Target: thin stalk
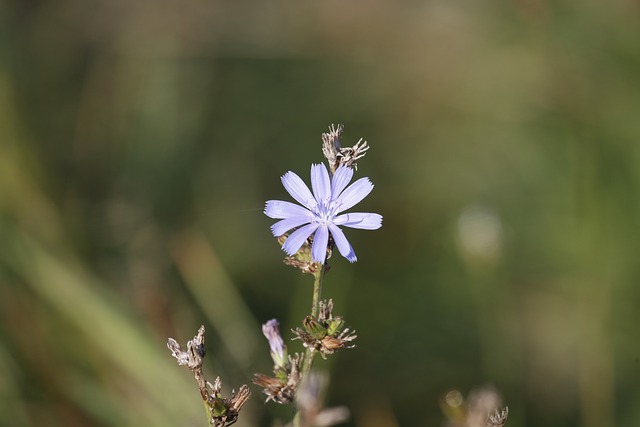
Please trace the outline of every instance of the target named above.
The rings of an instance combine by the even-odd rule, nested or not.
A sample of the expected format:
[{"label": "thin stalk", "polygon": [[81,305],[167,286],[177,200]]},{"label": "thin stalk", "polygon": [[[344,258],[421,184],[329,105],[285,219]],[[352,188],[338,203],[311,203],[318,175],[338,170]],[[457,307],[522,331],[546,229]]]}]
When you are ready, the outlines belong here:
[{"label": "thin stalk", "polygon": [[203,401],[203,402],[205,409],[207,420],[207,425],[211,425],[212,415],[212,411],[210,406],[207,401]]},{"label": "thin stalk", "polygon": [[318,312],[319,303],[321,298],[322,288],[322,284],[324,276],[325,266],[321,264],[319,269],[314,275],[314,284],[312,302],[311,316],[317,318]]},{"label": "thin stalk", "polygon": [[[318,270],[314,275],[314,281],[312,301],[311,316],[317,319],[319,308],[319,302],[321,301],[322,285],[325,269],[325,265],[320,265]],[[315,349],[307,348],[304,355],[302,366],[300,384],[303,384],[307,378],[312,366],[316,353]],[[301,412],[298,407],[293,420],[293,427],[302,427],[302,421]]]},{"label": "thin stalk", "polygon": [[208,425],[211,425],[212,413],[212,409],[208,401],[208,391],[206,385],[206,381],[203,374],[201,365],[200,367],[194,371],[194,375],[197,382],[206,413],[207,421]]}]

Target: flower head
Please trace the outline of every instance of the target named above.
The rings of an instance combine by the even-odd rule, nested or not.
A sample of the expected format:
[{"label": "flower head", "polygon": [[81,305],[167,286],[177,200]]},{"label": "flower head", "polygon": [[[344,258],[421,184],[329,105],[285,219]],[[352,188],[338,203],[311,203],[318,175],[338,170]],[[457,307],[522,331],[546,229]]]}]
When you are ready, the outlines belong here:
[{"label": "flower head", "polygon": [[305,347],[319,352],[323,358],[339,349],[356,347],[350,343],[357,338],[356,332],[344,327],[346,322],[339,316],[334,317],[332,313],[333,307],[333,302],[330,298],[329,302],[320,300],[318,317],[308,316],[303,320],[303,324],[304,328],[297,328],[292,330],[296,336],[292,339],[300,339]]},{"label": "flower head", "polygon": [[296,353],[288,356],[288,362],[284,367],[274,366],[274,377],[270,377],[259,373],[254,374],[253,383],[263,388],[263,392],[267,397],[267,401],[271,400],[281,404],[291,403],[294,399],[301,377],[301,367],[302,361],[300,354]]},{"label": "flower head", "polygon": [[373,185],[368,178],[362,178],[347,187],[353,176],[353,169],[343,165],[338,168],[331,179],[325,164],[312,164],[311,169],[311,191],[298,175],[290,171],[283,175],[281,179],[286,190],[300,205],[285,201],[273,200],[267,201],[264,213],[271,218],[281,219],[270,227],[275,237],[281,236],[291,229],[297,228],[286,240],[281,248],[292,257],[313,234],[312,260],[324,265],[330,234],[341,255],[351,262],[355,262],[357,258],[353,249],[339,226],[372,230],[381,228],[382,216],[375,213],[341,213],[349,209],[364,199],[373,190]]}]

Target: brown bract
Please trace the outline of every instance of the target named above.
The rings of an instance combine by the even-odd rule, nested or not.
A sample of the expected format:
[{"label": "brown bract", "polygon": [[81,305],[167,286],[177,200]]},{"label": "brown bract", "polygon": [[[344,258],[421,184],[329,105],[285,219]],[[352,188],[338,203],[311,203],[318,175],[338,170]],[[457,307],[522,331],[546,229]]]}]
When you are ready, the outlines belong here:
[{"label": "brown bract", "polygon": [[289,362],[284,370],[280,367],[274,365],[274,377],[270,377],[259,373],[254,374],[253,383],[263,388],[263,392],[267,397],[266,401],[271,400],[281,404],[289,403],[293,402],[301,377],[300,373],[301,365],[301,360],[300,355],[296,353],[288,358]]},{"label": "brown bract", "polygon": [[344,327],[344,320],[339,316],[334,317],[332,314],[333,306],[333,300],[321,301],[319,305],[319,313],[317,319],[311,316],[307,316],[303,322],[304,328],[297,328],[291,331],[296,335],[294,339],[300,339],[305,347],[319,352],[323,358],[339,349],[346,348],[352,348],[356,346],[350,343],[357,338],[354,331]]}]

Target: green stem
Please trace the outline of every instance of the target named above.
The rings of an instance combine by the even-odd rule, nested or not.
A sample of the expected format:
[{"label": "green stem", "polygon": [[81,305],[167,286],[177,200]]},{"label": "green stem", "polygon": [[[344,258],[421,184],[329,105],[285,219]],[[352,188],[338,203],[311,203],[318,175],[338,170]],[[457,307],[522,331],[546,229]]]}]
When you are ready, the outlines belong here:
[{"label": "green stem", "polygon": [[205,409],[207,420],[207,425],[209,426],[211,425],[212,413],[211,408],[208,403],[208,402],[203,400],[203,402]]},{"label": "green stem", "polygon": [[318,309],[322,291],[322,283],[324,276],[325,266],[321,264],[319,269],[314,275],[314,284],[312,302],[311,316],[317,318],[318,313]]},{"label": "green stem", "polygon": [[[321,301],[322,285],[325,270],[325,266],[321,264],[314,275],[314,283],[312,301],[311,316],[317,319],[319,308],[319,302]],[[304,383],[311,369],[316,353],[315,349],[307,348],[305,352],[302,364],[300,384]],[[302,421],[301,412],[298,408],[293,420],[293,427],[302,427]]]}]

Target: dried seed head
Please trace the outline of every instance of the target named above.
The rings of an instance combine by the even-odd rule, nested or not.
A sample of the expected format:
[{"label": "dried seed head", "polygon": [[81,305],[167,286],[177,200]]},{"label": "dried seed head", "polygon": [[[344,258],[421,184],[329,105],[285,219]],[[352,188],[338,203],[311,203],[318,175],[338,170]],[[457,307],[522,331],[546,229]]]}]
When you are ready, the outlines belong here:
[{"label": "dried seed head", "polygon": [[267,397],[266,401],[271,400],[280,404],[284,404],[293,402],[301,377],[300,368],[301,370],[301,356],[297,353],[287,358],[289,362],[283,370],[274,365],[274,378],[258,373],[254,375],[253,383],[263,388],[263,392]]},{"label": "dried seed head", "polygon": [[499,411],[497,408],[492,415],[490,415],[487,421],[486,427],[503,427],[507,421],[509,411],[508,406]]},{"label": "dried seed head", "polygon": [[193,372],[200,392],[201,397],[208,409],[211,416],[210,421],[210,425],[214,427],[225,427],[234,424],[237,420],[241,409],[248,399],[250,395],[250,391],[246,385],[241,386],[238,393],[233,392],[231,398],[223,398],[221,394],[222,382],[218,376],[213,384],[206,380],[203,374],[202,367],[203,359],[205,355],[204,338],[205,329],[204,326],[200,326],[198,333],[193,340],[188,341],[186,351],[182,349],[176,340],[169,338],[167,342],[167,346],[171,351],[173,356],[181,366],[185,366]]},{"label": "dried seed head", "polygon": [[342,148],[338,156],[340,165],[351,167],[357,171],[357,165],[356,161],[366,155],[366,151],[370,148],[366,140],[360,138],[358,142],[352,147]]},{"label": "dried seed head", "polygon": [[340,139],[344,129],[344,125],[338,124],[336,128],[333,124],[329,126],[329,132],[322,134],[323,143],[322,148],[323,153],[329,164],[332,173],[336,171],[339,165],[339,157],[341,148]]},{"label": "dried seed head", "polygon": [[340,143],[341,138],[344,130],[344,126],[340,124],[337,127],[332,124],[329,128],[329,132],[322,134],[323,145],[322,148],[323,153],[329,164],[332,174],[336,171],[341,164],[357,170],[357,160],[365,156],[367,150],[369,150],[369,146],[367,142],[361,138],[354,146],[343,148]]},{"label": "dried seed head", "polygon": [[250,390],[246,385],[242,385],[236,394],[234,391],[231,398],[210,397],[209,406],[212,409],[210,423],[212,427],[224,427],[229,426],[235,423],[239,417],[239,413],[243,406],[248,400],[250,396]]},{"label": "dried seed head", "polygon": [[304,328],[297,328],[291,331],[295,334],[295,339],[300,339],[305,347],[319,352],[323,358],[341,348],[352,348],[355,346],[351,342],[357,338],[357,335],[348,328],[343,329],[345,324],[344,320],[339,316],[334,318],[332,314],[333,306],[333,300],[321,301],[319,304],[319,313],[317,319],[311,316],[307,316],[303,322]]},{"label": "dried seed head", "polygon": [[204,345],[204,336],[205,330],[204,326],[200,326],[198,333],[194,338],[187,343],[187,350],[183,351],[179,343],[174,338],[169,338],[167,342],[167,347],[171,350],[173,358],[176,358],[178,364],[182,366],[186,366],[193,371],[201,369],[204,357],[206,352]]}]

